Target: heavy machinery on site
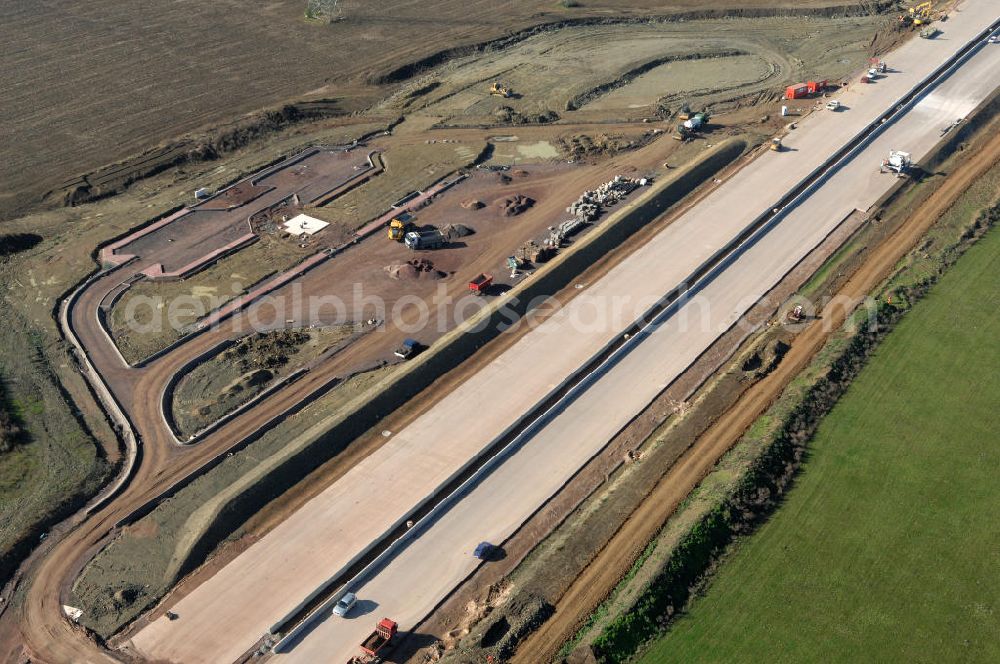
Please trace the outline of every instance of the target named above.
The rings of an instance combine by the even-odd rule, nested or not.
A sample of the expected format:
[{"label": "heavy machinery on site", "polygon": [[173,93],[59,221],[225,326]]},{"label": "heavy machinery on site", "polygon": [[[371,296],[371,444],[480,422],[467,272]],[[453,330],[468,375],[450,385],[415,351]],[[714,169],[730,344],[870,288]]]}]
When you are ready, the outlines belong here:
[{"label": "heavy machinery on site", "polygon": [[908,12],[912,20],[912,25],[917,26],[928,23],[932,20],[933,2],[927,1],[912,7],[910,7]]},{"label": "heavy machinery on site", "polygon": [[934,26],[929,26],[922,29],[919,34],[920,38],[927,39],[933,39],[942,32],[936,27]]},{"label": "heavy machinery on site", "polygon": [[407,213],[403,213],[393,218],[390,222],[387,235],[388,239],[400,242],[404,240],[406,234],[414,229],[414,225],[412,222],[413,217]]},{"label": "heavy machinery on site", "polygon": [[478,296],[486,295],[489,291],[493,283],[494,279],[493,275],[481,273],[469,282],[468,287],[471,292]]},{"label": "heavy machinery on site", "polygon": [[796,323],[802,322],[805,318],[804,309],[803,305],[796,305],[793,309],[789,310],[786,316],[786,318],[789,322]]},{"label": "heavy machinery on site", "polygon": [[904,177],[912,164],[910,153],[895,150],[891,150],[887,159],[883,160],[880,166],[880,173],[887,173],[891,172],[895,173],[897,177]]},{"label": "heavy machinery on site", "polygon": [[498,96],[504,98],[510,98],[513,94],[512,89],[499,81],[494,81],[489,89],[489,94],[492,96]]},{"label": "heavy machinery on site", "polygon": [[415,340],[407,337],[398,348],[394,351],[394,355],[402,360],[406,360],[411,358],[419,352],[420,348],[420,344]]},{"label": "heavy machinery on site", "polygon": [[439,248],[447,244],[448,240],[444,233],[437,229],[431,230],[405,232],[404,243],[410,250],[426,250]]},{"label": "heavy machinery on site", "polygon": [[769,147],[770,151],[781,152],[784,148],[781,137],[775,137],[771,139]]},{"label": "heavy machinery on site", "polygon": [[361,654],[352,657],[347,664],[375,664],[382,661],[379,654],[389,645],[397,633],[398,627],[396,622],[388,618],[384,618],[377,623],[374,631],[360,644]]},{"label": "heavy machinery on site", "polygon": [[697,113],[691,114],[681,123],[677,125],[677,134],[672,137],[676,140],[685,140],[691,138],[702,131],[710,117],[709,113],[703,110]]}]

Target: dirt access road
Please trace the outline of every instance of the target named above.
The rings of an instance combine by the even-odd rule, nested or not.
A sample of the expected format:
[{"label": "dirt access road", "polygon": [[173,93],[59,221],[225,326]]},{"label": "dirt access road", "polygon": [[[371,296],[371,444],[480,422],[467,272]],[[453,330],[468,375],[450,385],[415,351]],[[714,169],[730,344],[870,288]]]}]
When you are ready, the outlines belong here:
[{"label": "dirt access road", "polygon": [[[511,664],[534,664],[540,661],[551,661],[563,644],[573,636],[590,613],[607,597],[679,505],[761,414],[774,402],[791,380],[805,368],[831,335],[842,326],[851,311],[840,306],[824,310],[795,339],[791,348],[774,371],[752,387],[699,438],[697,442],[663,478],[635,512],[631,514],[613,538],[559,599],[553,615],[519,647]],[[867,260],[848,280],[833,299],[837,302],[859,302],[892,273],[896,265],[917,243],[937,220],[971,184],[1000,161],[1000,136],[996,136],[981,150],[969,156],[893,235],[875,249]]]}]

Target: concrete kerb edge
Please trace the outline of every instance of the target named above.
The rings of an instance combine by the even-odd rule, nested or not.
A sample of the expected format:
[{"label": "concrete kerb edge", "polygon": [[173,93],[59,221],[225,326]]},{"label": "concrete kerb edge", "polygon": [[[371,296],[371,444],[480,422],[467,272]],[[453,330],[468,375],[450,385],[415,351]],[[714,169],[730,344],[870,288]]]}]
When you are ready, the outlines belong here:
[{"label": "concrete kerb edge", "polygon": [[[172,375],[169,382],[170,390],[165,387],[161,395],[160,405],[161,417],[170,430],[176,443],[182,446],[188,446],[200,442],[204,437],[220,428],[280,389],[296,381],[309,372],[310,368],[302,367],[290,373],[236,408],[220,417],[190,436],[187,440],[183,440],[176,428],[172,416],[173,409],[170,405],[176,384],[186,375],[186,371],[180,370]],[[227,348],[219,348],[227,343],[223,342],[212,348],[222,352]],[[201,357],[192,364],[196,365],[208,357]],[[240,339],[228,340],[230,346],[236,343]],[[186,364],[187,370],[194,367]]]},{"label": "concrete kerb edge", "polygon": [[[242,450],[260,438],[286,417],[293,415],[312,403],[326,392],[342,382],[346,378],[339,376],[334,376],[320,387],[309,394],[290,409],[271,418],[238,440],[232,445],[222,450],[197,469],[175,481],[160,493],[146,501],[113,524],[117,528],[131,524],[147,515],[162,503],[220,464],[230,454]],[[371,369],[367,368],[358,373]],[[356,374],[351,374],[348,378]]]},{"label": "concrete kerb edge", "polygon": [[96,272],[85,280],[60,304],[59,315],[59,324],[65,336],[72,346],[82,366],[84,375],[94,391],[106,414],[115,426],[126,449],[126,458],[118,478],[103,491],[93,498],[83,509],[84,514],[88,515],[103,506],[121,491],[133,475],[141,447],[141,441],[132,424],[101,375],[91,362],[89,355],[80,342],[73,327],[71,311],[82,293],[95,282],[121,266],[115,266],[109,269]]},{"label": "concrete kerb edge", "polygon": [[172,417],[172,409],[169,404],[177,383],[195,366],[215,355],[222,352],[236,343],[235,339],[225,339],[186,361],[183,365],[173,372],[160,391],[160,414],[161,420],[170,434],[175,444],[183,445],[180,434]]},{"label": "concrete kerb edge", "polygon": [[[541,511],[556,494],[570,482],[578,476],[580,472],[578,469],[561,488],[556,491],[543,503],[514,529],[510,536],[501,542],[501,545],[507,542],[514,537],[527,522]],[[844,222],[856,213],[867,214],[864,210],[855,209],[850,212],[816,243],[810,251],[814,250],[825,241],[842,226]],[[902,181],[897,184],[877,202],[870,207],[869,210],[879,207],[884,204],[886,198],[890,198],[906,183]],[[567,515],[573,511],[589,498],[594,495],[594,493],[603,483],[597,483],[587,494],[578,501],[567,511]],[[993,97],[982,104],[974,111],[969,116],[974,116],[978,115],[978,111],[996,101],[1000,96],[995,94]],[[929,154],[935,153],[942,147],[955,138],[954,135],[943,139]],[[478,565],[474,570],[460,581],[456,588],[468,581],[483,565]],[[625,461],[619,461],[608,471],[608,475],[612,475],[625,465]],[[688,391],[688,396],[693,394],[703,387],[706,381],[702,380]],[[607,445],[581,466],[581,471],[587,465],[592,462],[595,457],[607,450]],[[783,280],[790,273],[796,269],[808,255],[799,261],[786,272],[781,278]],[[452,593],[450,593],[444,598],[434,607],[428,615],[434,611],[450,597]],[[636,418],[632,418],[628,423],[616,432],[616,437],[623,430],[634,422]],[[725,330],[721,332],[720,337],[732,330],[738,322],[738,320]],[[414,629],[418,628],[425,621],[427,616],[423,617],[414,625]],[[688,370],[693,363],[698,361],[705,353],[701,353],[684,371]],[[744,340],[754,331],[749,329],[742,339]],[[664,391],[670,387],[673,382],[665,387]],[[852,233],[852,238],[857,231],[857,230]]]},{"label": "concrete kerb edge", "polygon": [[302,275],[324,263],[347,247],[355,244],[357,240],[352,240],[333,249],[325,249],[304,259],[284,272],[270,276],[254,285],[251,290],[211,311],[195,324],[195,330],[200,332],[210,328],[214,325],[220,323],[253,304],[259,299],[283,286],[294,278]]},{"label": "concrete kerb edge", "polygon": [[[250,232],[241,236],[229,244],[212,251],[174,271],[168,272],[163,272],[161,263],[161,271],[157,274],[148,274],[144,270],[143,274],[152,280],[179,280],[184,279],[204,269],[218,261],[255,243],[259,240],[259,236],[250,227]],[[248,218],[247,223],[251,225]],[[156,266],[151,266],[150,270]]]},{"label": "concrete kerb edge", "polygon": [[137,257],[134,255],[119,255],[115,253],[116,250],[154,231],[167,225],[191,212],[191,208],[183,205],[178,208],[128,234],[103,246],[98,250],[100,261],[115,265],[122,265]]},{"label": "concrete kerb edge", "polygon": [[[251,286],[251,290],[209,312],[192,327],[189,331],[167,346],[138,361],[133,365],[128,365],[134,368],[141,368],[162,357],[188,342],[194,337],[210,329],[212,325],[227,319],[236,313],[249,306],[265,295],[280,287],[290,279],[305,273],[327,260],[318,260],[312,264],[307,264],[311,261],[324,254],[329,258],[337,254],[325,250],[305,259],[285,272],[277,275],[270,275]],[[218,317],[210,323],[204,322],[214,316]],[[275,283],[284,276],[285,280],[280,283]],[[220,315],[217,313],[224,310],[224,314]],[[350,242],[342,247],[348,246],[354,242]],[[245,297],[252,294],[249,300]]]},{"label": "concrete kerb edge", "polygon": [[[273,650],[280,652],[335,602],[344,591],[360,581],[397,551],[406,540],[442,514],[454,499],[492,470],[558,409],[563,408],[609,366],[619,360],[645,338],[681,303],[692,288],[700,288],[716,277],[718,273],[768,232],[795,207],[813,193],[825,180],[851,160],[878,135],[900,117],[982,47],[982,38],[995,28],[990,28],[966,44],[890,106],[893,110],[870,123],[853,137],[833,156],[811,172],[790,190],[795,192],[789,200],[779,202],[773,209],[756,218],[735,239],[697,267],[696,274],[715,262],[714,267],[688,287],[682,284],[676,298],[618,348],[595,369],[584,376],[564,396],[529,423],[515,439],[487,461],[475,473],[441,501],[415,525],[394,541],[367,566],[276,643]],[[271,634],[277,633],[284,624],[325,590],[320,586],[294,612],[272,627]],[[475,457],[436,490],[447,485],[480,458]],[[592,357],[592,361],[604,354],[620,340],[616,337]],[[557,393],[576,377],[571,375],[552,391]],[[350,562],[355,563],[378,543],[374,542]],[[500,435],[501,439],[524,422],[515,422]],[[434,497],[432,492],[414,511],[418,510]],[[405,515],[386,533],[390,533],[403,523]],[[658,303],[643,314],[640,320],[662,304]],[[551,397],[551,393],[536,406],[540,406]]]},{"label": "concrete kerb edge", "polygon": [[[600,450],[586,460],[570,477],[533,511],[515,527],[513,531],[502,541],[498,543],[502,546],[513,539],[526,524],[546,507],[552,499],[580,475],[589,464],[606,451],[611,442],[623,431],[643,415],[639,413],[623,425]],[[485,563],[478,565],[456,585],[454,590],[450,592],[425,615],[415,623],[412,631],[417,630],[434,611],[451,597],[458,588],[472,578]],[[601,481],[594,484],[586,493],[573,503],[563,516],[548,532],[552,532],[581,505],[593,496],[605,481]],[[852,210],[812,247],[810,252],[823,243],[835,232],[858,210]],[[694,394],[706,384],[710,376],[705,377],[686,392],[685,400]],[[618,460],[607,472],[607,477],[614,475],[627,463],[623,460]],[[711,345],[687,365],[678,377],[687,371],[711,349]],[[742,318],[742,316],[717,336],[715,343],[735,327]],[[779,279],[779,283],[808,257],[808,253]],[[658,398],[675,383],[677,378],[661,390],[653,400]],[[755,330],[747,330],[746,334],[736,343],[738,347]],[[530,550],[523,555],[520,561],[529,554]]]},{"label": "concrete kerb edge", "polygon": [[[191,210],[185,204],[164,213],[159,219],[151,221],[146,227],[130,233],[97,249],[98,260],[111,266],[100,269],[82,282],[59,305],[59,325],[84,368],[84,375],[97,396],[107,416],[117,427],[126,448],[126,460],[118,478],[84,507],[84,513],[89,514],[103,506],[121,490],[133,474],[141,446],[141,439],[101,375],[93,365],[87,352],[79,340],[72,325],[70,312],[82,293],[99,279],[135,260],[135,256],[116,256],[113,252],[117,248],[160,227],[157,222],[164,221],[163,226]],[[129,366],[101,322],[98,319],[98,324],[125,365]],[[243,178],[220,191],[224,191],[254,176]],[[279,167],[284,162],[280,162],[271,168]]]},{"label": "concrete kerb edge", "polygon": [[[577,472],[574,472],[572,476],[558,489],[524,520],[512,531],[511,535],[506,538],[501,544],[506,542],[516,535],[519,530],[523,527],[525,523],[541,511],[551,498],[559,492],[562,488],[576,477],[582,469],[586,467],[595,458],[606,450],[607,446],[605,445],[595,454],[588,459]],[[842,219],[826,234],[815,243],[810,250],[810,252],[827,240],[828,238],[842,226],[844,222],[857,212],[860,212],[864,214],[864,211],[855,209],[850,212]],[[711,276],[707,276],[704,280],[706,284],[717,275],[717,272],[721,270],[725,263],[735,260],[735,256],[727,256],[725,260],[712,270],[713,274]],[[673,303],[668,309],[663,312],[657,317],[660,320],[650,323],[649,327],[654,328],[663,322],[662,319],[666,317],[670,309],[674,307]],[[600,487],[600,483],[596,484],[589,493],[576,503],[576,507],[581,504]],[[770,228],[766,230],[762,228],[760,234],[755,234],[755,238],[749,242],[748,246],[743,249],[744,250],[755,242],[763,237]],[[930,154],[932,154],[938,150],[942,146],[955,139],[955,137],[951,136],[941,141]],[[788,274],[801,264],[805,257],[804,257],[782,275],[781,280],[788,276]],[[614,473],[624,465],[624,461],[620,461],[615,464],[609,472],[609,474]],[[731,325],[720,333],[720,337],[733,329],[738,324],[739,320],[735,321]],[[429,527],[430,523],[425,524],[422,520],[421,523],[415,525],[411,531],[416,531],[422,528]],[[700,383],[692,387],[692,388],[688,393],[689,395],[694,393],[704,385],[704,380]],[[459,584],[463,583],[474,575],[481,565],[479,565],[462,580]],[[983,104],[969,115],[976,115],[979,110],[993,101],[992,98]],[[619,433],[635,421],[635,417],[628,421],[615,435]],[[891,196],[903,184],[902,182],[893,187],[892,191],[885,196]],[[781,213],[775,216],[777,218],[785,215],[785,211],[794,206],[790,205],[782,209]],[[426,616],[418,621],[415,626],[416,627],[423,623]],[[644,329],[641,336],[646,336],[650,333]],[[744,340],[752,332],[748,330],[746,335],[743,336]],[[442,502],[442,506],[445,501],[453,499],[451,495]],[[873,137],[879,132],[875,131],[868,139],[868,140]],[[695,358],[694,362],[698,361],[704,353],[703,353],[696,358]],[[344,590],[348,589],[349,585],[345,583]],[[446,596],[437,606],[444,602],[447,598]],[[767,225],[769,227],[773,225],[770,220]],[[593,376],[588,376],[586,380],[591,380]],[[678,304],[684,300],[679,300],[674,304]],[[667,385],[664,390],[669,389],[670,385]],[[685,371],[690,368],[690,364],[685,369]],[[492,464],[493,460],[492,459],[487,465]],[[458,495],[459,491],[455,491],[455,495]],[[498,459],[503,453],[497,455]],[[803,192],[803,197],[808,192]],[[339,599],[339,592],[336,598]],[[328,603],[332,606],[333,602]],[[875,207],[879,204],[877,204],[871,207]],[[611,440],[615,439],[613,436]],[[636,335],[638,338],[640,335]],[[609,359],[609,364],[611,363]]]},{"label": "concrete kerb edge", "polygon": [[112,348],[116,356],[123,366],[132,368],[133,366],[124,356],[111,334],[110,328],[107,322],[107,312],[111,310],[120,298],[131,289],[132,285],[143,277],[141,273],[136,273],[114,288],[124,287],[113,296],[110,301],[105,304],[104,300],[107,296],[107,293],[101,301],[95,311],[95,317],[97,325],[109,346]]}]

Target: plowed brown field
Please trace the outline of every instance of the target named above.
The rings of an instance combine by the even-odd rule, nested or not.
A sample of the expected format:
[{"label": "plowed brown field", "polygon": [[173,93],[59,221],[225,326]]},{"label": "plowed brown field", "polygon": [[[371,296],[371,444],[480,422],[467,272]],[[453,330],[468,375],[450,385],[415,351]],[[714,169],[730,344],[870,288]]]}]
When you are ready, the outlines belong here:
[{"label": "plowed brown field", "polygon": [[[568,10],[552,0],[507,1],[485,0],[400,0],[389,4],[346,0],[339,4],[344,20],[329,24],[304,20],[306,0],[250,3],[228,0],[130,4],[107,0],[68,4],[46,1],[6,3],[0,10],[0,68],[3,72],[2,103],[5,130],[0,133],[0,183],[0,219],[5,219],[37,202],[43,194],[75,176],[145,150],[182,134],[233,120],[251,111],[305,96],[334,98],[345,112],[367,106],[384,92],[366,81],[443,49],[484,42],[533,25],[589,16],[639,16],[683,10],[727,7],[736,3],[675,0],[666,5],[650,0],[631,0],[627,6],[607,0]],[[816,7],[845,4],[842,0],[743,0],[740,9],[777,6]]]}]

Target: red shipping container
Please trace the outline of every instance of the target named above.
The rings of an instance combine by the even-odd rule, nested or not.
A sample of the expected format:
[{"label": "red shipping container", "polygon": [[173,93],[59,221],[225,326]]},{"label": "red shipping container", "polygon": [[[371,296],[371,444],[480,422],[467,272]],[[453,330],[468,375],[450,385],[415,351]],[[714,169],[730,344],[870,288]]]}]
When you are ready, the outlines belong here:
[{"label": "red shipping container", "polygon": [[799,83],[786,87],[785,99],[798,99],[807,96],[808,92],[808,86],[804,83]]},{"label": "red shipping container", "polygon": [[827,83],[826,79],[821,81],[809,81],[807,84],[807,88],[809,93],[814,94],[823,92],[827,88]]}]

